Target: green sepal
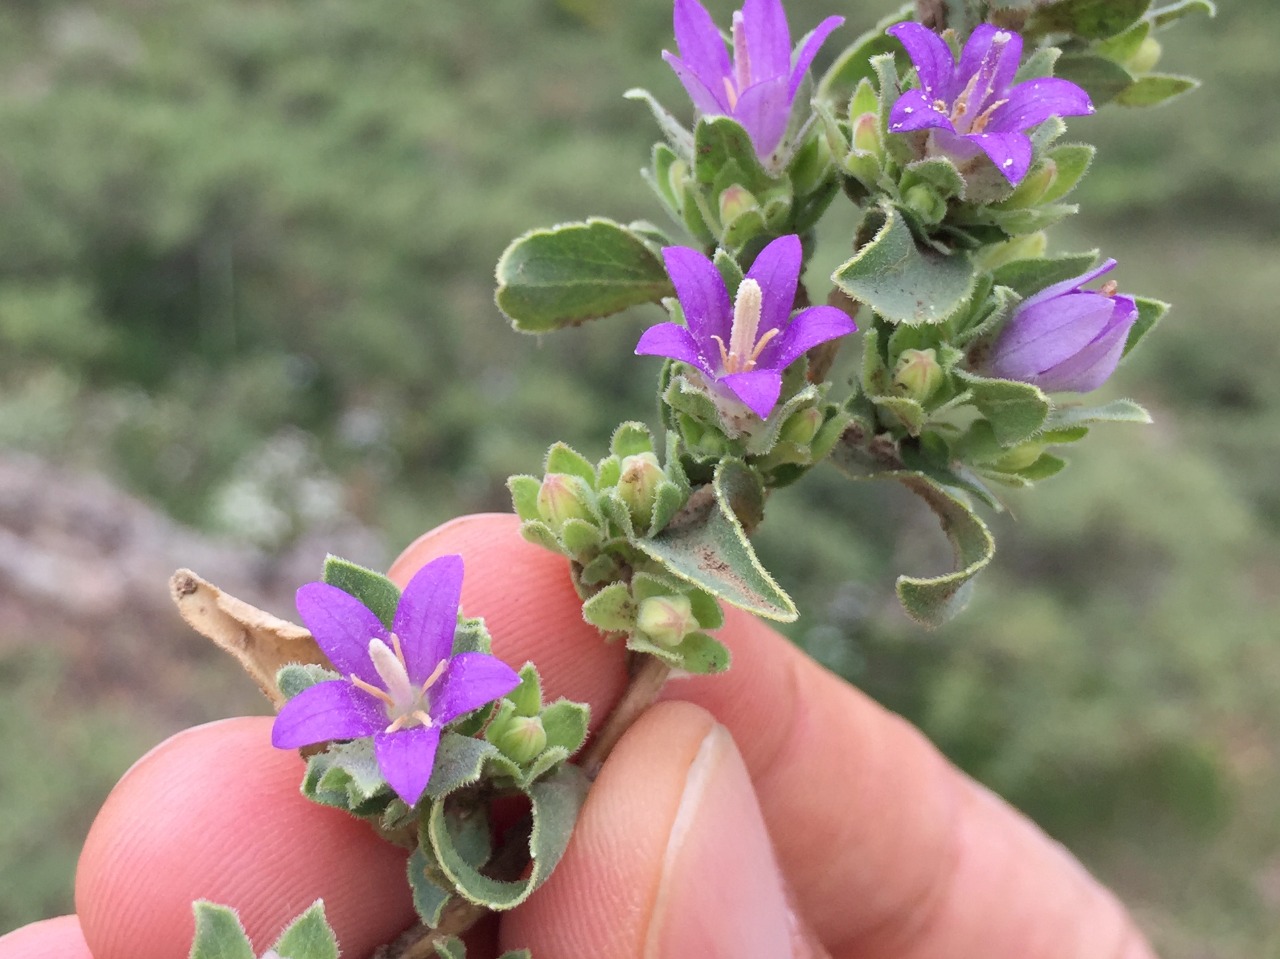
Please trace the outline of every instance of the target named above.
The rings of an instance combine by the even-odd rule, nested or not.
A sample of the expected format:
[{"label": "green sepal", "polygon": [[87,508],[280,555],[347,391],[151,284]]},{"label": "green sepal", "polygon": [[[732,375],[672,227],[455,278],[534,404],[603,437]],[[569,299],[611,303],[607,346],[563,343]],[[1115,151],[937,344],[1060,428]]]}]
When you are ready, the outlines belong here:
[{"label": "green sepal", "polygon": [[399,587],[386,576],[330,554],[326,557],[321,578],[324,583],[334,586],[353,596],[371,610],[388,629],[392,627],[401,592]]},{"label": "green sepal", "polygon": [[1127,356],[1156,325],[1170,309],[1170,304],[1162,301],[1144,297],[1133,297],[1134,301],[1138,309],[1138,316],[1130,330],[1122,356]]},{"label": "green sepal", "polygon": [[655,447],[653,434],[645,424],[633,421],[629,421],[621,424],[616,428],[610,441],[610,452],[619,457],[623,457],[648,452],[654,452]]},{"label": "green sepal", "polygon": [[1127,423],[1150,424],[1152,420],[1150,414],[1140,405],[1130,399],[1118,399],[1098,407],[1069,406],[1055,407],[1045,422],[1046,430],[1058,430],[1098,423]]},{"label": "green sepal", "polygon": [[549,449],[545,460],[544,467],[546,473],[557,473],[576,476],[584,481],[589,489],[594,489],[596,484],[596,469],[590,461],[563,442],[556,442]]},{"label": "green sepal", "polygon": [[798,614],[793,602],[761,565],[744,531],[743,519],[753,527],[763,513],[763,489],[756,475],[740,461],[724,460],[717,466],[710,497],[687,519],[651,539],[637,542],[639,549],[677,578],[703,589],[722,601],[769,619],[784,622],[794,621]]},{"label": "green sepal", "polygon": [[257,959],[255,952],[236,913],[229,907],[198,899],[192,906],[195,918],[195,933],[188,959]]},{"label": "green sepal", "polygon": [[339,951],[336,936],[326,920],[322,901],[317,901],[288,926],[271,949],[282,959],[338,959]]},{"label": "green sepal", "polygon": [[540,716],[547,739],[547,749],[562,749],[566,754],[566,758],[576,753],[584,745],[588,732],[590,709],[586,704],[562,698],[545,706],[541,711]]},{"label": "green sepal", "polygon": [[433,801],[424,813],[423,839],[428,841],[442,871],[461,896],[474,903],[496,911],[511,909],[525,901],[549,876],[566,848],[588,787],[585,775],[575,767],[565,765],[554,774],[528,787],[533,825],[529,840],[530,870],[527,877],[514,881],[499,880],[483,875],[467,857],[459,836],[446,815],[446,803]]},{"label": "green sepal", "polygon": [[995,542],[988,528],[967,503],[922,473],[898,473],[893,476],[922,498],[938,517],[955,553],[955,572],[931,578],[900,576],[896,585],[899,598],[908,615],[925,626],[936,627],[960,612],[968,602],[973,578],[990,563],[995,551]]},{"label": "green sepal", "polygon": [[564,550],[557,536],[546,523],[539,520],[529,520],[521,523],[520,530],[522,538],[534,545],[539,546],[552,552],[564,554]]},{"label": "green sepal", "polygon": [[[694,131],[694,174],[699,183],[718,187],[717,193],[735,182],[759,197],[765,191],[776,185],[778,180],[769,174],[761,163],[748,133],[741,124],[727,116],[704,116],[699,118]],[[732,169],[732,174],[726,177],[726,168]]]},{"label": "green sepal", "polygon": [[1122,32],[1104,40],[1096,42],[1093,46],[1094,51],[1119,63],[1126,63],[1137,54],[1153,28],[1149,19],[1143,19],[1136,22]]},{"label": "green sepal", "polygon": [[584,620],[603,632],[609,633],[630,631],[634,626],[636,615],[636,608],[628,585],[619,581],[609,584],[585,601],[582,607],[582,613]]},{"label": "green sepal", "polygon": [[560,530],[560,539],[566,551],[578,561],[591,558],[597,552],[604,542],[604,537],[599,527],[585,520],[573,518],[566,521]]},{"label": "green sepal", "polygon": [[657,303],[674,292],[663,263],[648,237],[635,225],[625,226],[601,217],[525,233],[506,248],[496,268],[497,288],[495,302],[517,331],[531,333],[547,332],[617,313],[636,304]]},{"label": "green sepal", "polygon": [[531,475],[513,475],[507,479],[507,486],[511,496],[514,510],[520,519],[524,521],[539,520],[540,516],[537,503],[541,480]]},{"label": "green sepal", "polygon": [[1163,28],[1192,13],[1202,13],[1210,17],[1215,17],[1217,13],[1216,4],[1210,0],[1179,0],[1152,11],[1147,15],[1154,28]]},{"label": "green sepal", "polygon": [[1149,8],[1151,0],[1056,0],[1050,3],[1038,5],[1024,28],[1024,36],[1038,38],[1049,34],[1064,33],[1086,40],[1103,40],[1118,35],[1140,20]]},{"label": "green sepal", "polygon": [[1070,193],[1078,184],[1090,167],[1097,149],[1089,144],[1063,144],[1052,148],[1046,156],[1053,161],[1057,169],[1054,179],[1040,198],[1041,203],[1054,203]]},{"label": "green sepal", "polygon": [[838,55],[817,84],[816,98],[823,101],[844,103],[849,99],[862,79],[874,79],[875,73],[869,65],[872,58],[876,55],[897,53],[901,48],[896,39],[886,33],[887,29],[897,23],[912,19],[916,6],[913,1],[901,6],[896,12],[881,19],[872,28],[855,39],[853,43]]},{"label": "green sepal", "polygon": [[1179,75],[1151,73],[1141,77],[1128,87],[1117,94],[1113,101],[1119,105],[1129,107],[1149,107],[1159,105],[1199,87],[1201,82],[1191,77]]},{"label": "green sepal", "polygon": [[964,253],[946,255],[918,247],[899,210],[888,206],[885,223],[873,239],[833,273],[832,280],[847,296],[865,303],[890,323],[906,323],[910,325],[942,323],[957,312],[967,301],[974,287],[974,269]]},{"label": "green sepal", "polygon": [[870,397],[871,401],[881,412],[880,421],[890,428],[905,430],[911,437],[919,435],[928,417],[922,405],[914,399],[898,396],[883,395]]},{"label": "green sepal", "polygon": [[439,926],[445,908],[454,897],[454,892],[448,885],[434,858],[421,845],[414,849],[407,862],[407,874],[415,911],[423,923],[432,927]]},{"label": "green sepal", "polygon": [[957,375],[966,385],[972,395],[971,402],[990,423],[997,441],[1005,448],[1025,441],[1036,435],[1044,426],[1052,406],[1047,396],[1037,387],[1021,381],[985,378],[958,371]]},{"label": "green sepal", "polygon": [[479,781],[483,773],[486,762],[498,754],[498,749],[486,740],[462,735],[446,730],[442,735],[425,795],[433,799],[441,799],[456,791]]},{"label": "green sepal", "polygon": [[934,188],[939,196],[945,199],[964,196],[965,182],[954,161],[946,157],[928,157],[908,163],[899,182],[904,193],[917,185],[926,184]]},{"label": "green sepal", "polygon": [[693,154],[693,141],[691,133],[644,88],[631,88],[623,94],[624,98],[645,103],[651,111],[662,133],[678,156],[685,158],[691,158]]},{"label": "green sepal", "polygon": [[291,699],[304,690],[320,683],[340,678],[338,673],[320,666],[312,664],[289,663],[277,670],[276,681],[277,688],[286,700]]},{"label": "green sepal", "polygon": [[1007,287],[1025,299],[1052,285],[1082,275],[1095,263],[1098,255],[1096,250],[1085,253],[1015,260],[1005,263],[991,272],[994,283]]}]

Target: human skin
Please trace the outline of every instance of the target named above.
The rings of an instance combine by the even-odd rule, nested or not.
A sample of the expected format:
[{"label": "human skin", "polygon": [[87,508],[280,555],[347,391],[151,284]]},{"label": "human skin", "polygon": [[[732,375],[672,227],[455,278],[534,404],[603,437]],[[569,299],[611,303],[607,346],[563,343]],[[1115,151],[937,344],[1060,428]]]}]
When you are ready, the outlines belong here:
[{"label": "human skin", "polygon": [[[1063,849],[1010,807],[949,765],[918,731],[813,662],[772,629],[731,609],[719,636],[733,651],[733,668],[723,676],[672,680],[658,703],[622,738],[593,786],[566,855],[548,883],[525,905],[475,931],[469,956],[492,957],[501,948],[531,947],[536,959],[827,956],[846,959],[1151,959],[1153,955],[1117,900]],[[362,824],[299,798],[300,759],[269,747],[269,718],[235,719],[180,733],[138,761],[113,791],[90,831],[77,873],[75,916],[35,924],[0,938],[0,959],[186,959],[191,941],[191,899],[207,897],[236,907],[260,953],[288,920],[321,895],[347,958],[359,959],[413,923],[402,870],[404,853],[382,843]],[[459,552],[467,563],[461,603],[466,614],[486,617],[497,654],[513,665],[537,661],[548,699],[565,696],[589,702],[598,723],[626,685],[622,650],[585,625],[563,559],[523,542],[512,515],[483,515],[459,519],[418,539],[393,565],[390,576],[401,584],[432,557]]]}]

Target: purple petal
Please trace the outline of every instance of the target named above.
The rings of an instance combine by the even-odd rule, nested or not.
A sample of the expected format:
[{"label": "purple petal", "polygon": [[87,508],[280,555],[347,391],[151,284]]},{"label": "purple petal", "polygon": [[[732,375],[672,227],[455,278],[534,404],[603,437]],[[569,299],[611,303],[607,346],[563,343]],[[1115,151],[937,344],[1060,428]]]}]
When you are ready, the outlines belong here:
[{"label": "purple petal", "polygon": [[369,641],[374,638],[389,640],[388,631],[376,615],[355,597],[330,584],[315,582],[306,584],[297,591],[296,602],[300,617],[336,670],[343,675],[354,675],[371,684],[381,686],[382,682],[373,666],[368,653]]},{"label": "purple petal", "polygon": [[380,733],[374,737],[375,756],[379,767],[388,784],[407,805],[416,805],[429,783],[441,734],[440,726],[421,725],[402,729],[390,733]]},{"label": "purple petal", "polygon": [[[1123,353],[1123,349],[1136,316],[1136,307],[1119,322],[1115,322],[1100,336],[1074,356],[1046,372],[1036,381],[1036,385],[1047,391],[1089,392],[1100,386],[1115,370]],[[1119,301],[1126,298],[1117,297],[1117,306]]]},{"label": "purple petal", "polygon": [[929,128],[939,128],[953,132],[954,127],[949,116],[935,107],[933,102],[922,90],[912,89],[902,94],[891,108],[889,123],[890,132],[900,133]]},{"label": "purple petal", "polygon": [[1092,114],[1094,108],[1087,93],[1075,84],[1060,78],[1043,78],[1020,83],[1006,92],[1007,101],[993,111],[987,129],[993,132],[1010,131],[1024,131],[1053,116],[1072,116]]},{"label": "purple petal", "polygon": [[923,91],[928,101],[940,99],[949,104],[959,91],[954,89],[955,60],[950,48],[937,34],[917,22],[905,22],[890,27],[887,32],[901,42],[916,69]]},{"label": "purple petal", "polygon": [[415,574],[403,591],[394,620],[393,631],[400,640],[409,679],[417,685],[425,681],[440,662],[451,655],[464,570],[462,556],[448,555],[430,561]]},{"label": "purple petal", "polygon": [[1013,185],[1018,184],[1026,174],[1031,162],[1033,153],[1030,139],[1024,133],[984,133],[966,135],[964,139],[978,146],[990,159],[1000,173]]},{"label": "purple petal", "polygon": [[732,317],[732,305],[722,277],[712,262],[698,251],[690,248],[674,246],[663,249],[663,259],[683,310],[689,331],[696,343],[706,352],[712,342],[711,337],[716,334],[728,343]]},{"label": "purple petal", "polygon": [[1081,292],[1066,294],[1028,309],[1022,307],[1016,312],[998,338],[993,349],[991,367],[997,376],[1029,381],[1080,352],[1098,337],[1112,321],[1114,305],[1110,298],[1098,293]]},{"label": "purple petal", "polygon": [[827,18],[802,39],[791,72],[788,93],[789,99],[794,99],[795,95],[820,47],[831,33],[844,23],[844,17],[833,16]]},{"label": "purple petal", "polygon": [[333,740],[356,739],[374,735],[389,723],[376,699],[344,680],[333,680],[309,687],[284,703],[272,726],[272,745],[278,748],[290,749]]},{"label": "purple petal", "polygon": [[802,262],[802,246],[798,235],[792,234],[773,239],[758,255],[745,275],[759,284],[762,291],[762,313],[757,335],[762,335],[770,329],[779,329],[784,326],[792,310]]},{"label": "purple petal", "polygon": [[708,372],[708,363],[701,355],[697,345],[686,328],[675,323],[670,322],[659,324],[649,328],[642,335],[634,351],[638,355],[653,355],[666,357],[693,365]]},{"label": "purple petal", "polygon": [[706,83],[711,84],[714,79],[731,76],[731,65],[724,41],[709,13],[697,0],[675,0],[673,21],[675,34],[681,58],[690,70]]},{"label": "purple petal", "polygon": [[749,77],[752,84],[789,74],[791,63],[791,47],[790,32],[781,0],[746,0],[742,8],[741,17],[750,64]]},{"label": "purple petal", "polygon": [[768,369],[757,369],[750,371],[726,375],[717,381],[758,416],[765,420],[776,404],[781,390],[781,374],[778,370]]},{"label": "purple petal", "polygon": [[444,725],[461,715],[500,698],[519,684],[519,676],[505,663],[493,656],[484,653],[471,652],[459,654],[450,661],[443,674],[429,692],[429,713],[435,723]]},{"label": "purple petal", "polygon": [[780,370],[784,369],[809,349],[833,339],[855,332],[857,328],[853,320],[841,310],[830,306],[820,305],[801,310],[791,321],[780,337],[767,345],[761,356],[761,364]]},{"label": "purple petal", "polygon": [[993,96],[998,97],[1012,82],[1021,61],[1022,40],[1019,34],[987,24],[982,24],[975,28],[964,46],[956,76],[953,97],[958,95],[976,74],[978,79],[970,99],[970,116],[975,116],[988,106]]},{"label": "purple petal", "polygon": [[1062,281],[1045,288],[1022,302],[1017,311],[1022,312],[1039,303],[1077,290],[1086,284],[1111,271],[1116,265],[1117,261],[1113,258],[1109,258],[1100,265],[1076,277]]},{"label": "purple petal", "polygon": [[767,157],[778,145],[786,131],[790,116],[791,102],[788,92],[788,79],[786,74],[755,84],[742,91],[732,115],[749,133],[758,155],[762,158]]},{"label": "purple petal", "polygon": [[722,82],[705,80],[676,56],[664,51],[663,56],[681,81],[699,113],[707,115],[731,115],[732,110],[728,103]]}]

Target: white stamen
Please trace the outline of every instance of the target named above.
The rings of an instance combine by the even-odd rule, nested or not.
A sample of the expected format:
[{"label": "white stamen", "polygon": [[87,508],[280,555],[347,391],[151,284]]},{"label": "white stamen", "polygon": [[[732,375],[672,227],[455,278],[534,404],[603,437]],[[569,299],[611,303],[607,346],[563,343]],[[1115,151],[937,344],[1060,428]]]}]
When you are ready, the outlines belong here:
[{"label": "white stamen", "polygon": [[368,650],[373,666],[384,683],[388,695],[397,708],[397,712],[411,704],[417,698],[417,692],[409,678],[398,638],[392,635],[395,651],[379,638],[370,639]]},{"label": "white stamen", "polygon": [[779,333],[778,329],[770,329],[757,342],[757,337],[762,311],[762,291],[757,280],[746,278],[740,284],[735,300],[728,349],[719,335],[711,337],[719,344],[722,365],[726,373],[746,372],[754,369],[760,354],[768,342]]},{"label": "white stamen", "polygon": [[732,36],[736,90],[732,98],[734,105],[736,105],[737,94],[746,89],[751,83],[751,68],[749,53],[745,33],[745,26],[742,11],[738,10],[733,13],[732,20]]}]

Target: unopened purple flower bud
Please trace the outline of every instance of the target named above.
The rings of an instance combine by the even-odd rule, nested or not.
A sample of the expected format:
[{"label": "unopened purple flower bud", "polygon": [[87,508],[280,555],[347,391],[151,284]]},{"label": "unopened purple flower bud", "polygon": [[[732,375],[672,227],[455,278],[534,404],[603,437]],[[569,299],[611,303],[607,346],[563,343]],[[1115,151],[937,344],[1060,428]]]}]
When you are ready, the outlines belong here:
[{"label": "unopened purple flower bud", "polygon": [[692,612],[691,602],[688,597],[681,595],[670,595],[645,598],[639,605],[636,623],[637,630],[655,643],[670,648],[678,646],[688,634],[697,630],[698,624]]},{"label": "unopened purple flower bud", "polygon": [[1024,301],[1001,330],[983,367],[990,376],[1030,383],[1046,391],[1087,392],[1097,388],[1114,372],[1138,313],[1134,299],[1116,293],[1114,283],[1109,282],[1098,292],[1082,290],[1081,286],[1112,270],[1116,261],[1112,259],[1078,277],[1052,285]]}]

